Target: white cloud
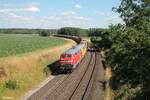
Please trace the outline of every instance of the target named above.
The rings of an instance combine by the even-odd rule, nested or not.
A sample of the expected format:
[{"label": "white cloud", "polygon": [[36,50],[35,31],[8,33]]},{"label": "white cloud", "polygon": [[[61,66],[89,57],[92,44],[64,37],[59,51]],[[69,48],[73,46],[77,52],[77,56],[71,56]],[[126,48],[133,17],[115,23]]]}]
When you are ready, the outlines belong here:
[{"label": "white cloud", "polygon": [[90,18],[81,16],[71,16],[69,17],[73,20],[77,20],[82,22],[85,21],[90,21]]},{"label": "white cloud", "polygon": [[78,15],[76,12],[72,11],[65,11],[67,12],[63,12],[59,15],[55,15],[55,17],[53,16],[49,17],[53,19],[53,18],[58,19],[63,19],[75,21],[81,21],[81,22],[85,21],[89,21],[90,19],[90,18]]},{"label": "white cloud", "polygon": [[116,16],[117,14],[113,12],[109,12],[99,11],[94,11],[94,13],[100,16],[106,16],[107,17],[112,16]]},{"label": "white cloud", "polygon": [[13,13],[10,13],[9,16],[11,18],[17,20],[15,19],[22,21],[31,21],[33,19],[30,17],[17,15]]},{"label": "white cloud", "polygon": [[72,11],[65,11],[67,12],[62,12],[61,15],[66,16],[71,16],[76,14],[76,12]]},{"label": "white cloud", "polygon": [[32,21],[33,18],[30,16],[24,16],[18,15],[14,13],[2,13],[4,14],[0,15],[0,19],[2,19],[0,21],[3,22],[9,22],[12,23],[10,22],[20,23],[24,23]]},{"label": "white cloud", "polygon": [[66,26],[84,27],[86,27],[88,24],[90,20],[91,19],[85,16],[82,16],[78,14],[74,11],[70,10],[71,11],[61,11],[57,12],[54,14],[50,13],[49,15],[41,16],[36,16],[32,14],[28,14],[25,12],[36,12],[40,10],[40,9],[35,8],[38,6],[32,5],[27,5],[29,6],[19,7],[14,7],[4,8],[0,7],[0,23],[3,23],[0,26],[1,27],[7,26],[8,27],[13,27],[18,28],[16,27],[35,28],[48,28],[52,27],[54,28],[58,28]]},{"label": "white cloud", "polygon": [[98,11],[94,11],[94,15],[95,14],[101,17],[102,19],[103,17],[103,21],[104,19],[106,24],[107,22],[107,27],[109,24],[113,24],[124,23],[123,20],[118,16],[120,15],[111,11],[110,12]]},{"label": "white cloud", "polygon": [[90,21],[90,18],[82,16],[75,15],[67,16],[62,15],[64,16],[60,15],[50,15],[52,16],[48,16],[42,17],[46,20],[51,20],[52,21],[53,20],[58,21],[59,20],[60,21],[69,20],[73,22],[79,21],[82,22]]},{"label": "white cloud", "polygon": [[6,12],[39,12],[41,10],[35,5],[27,5],[29,6],[19,7],[9,7],[11,8],[6,7],[0,8],[0,11],[1,13]]},{"label": "white cloud", "polygon": [[30,6],[25,8],[24,7],[24,11],[35,12],[39,12],[40,10],[37,6],[33,5]]},{"label": "white cloud", "polygon": [[43,18],[41,19],[44,19],[47,24],[49,21],[49,24],[53,24],[55,26],[64,27],[65,26],[80,27],[87,27],[88,24],[90,20],[91,19],[85,16],[82,16],[75,13],[69,13],[69,14],[65,12],[66,13],[62,12],[64,13],[54,15],[46,16]]},{"label": "white cloud", "polygon": [[81,5],[77,4],[76,3],[75,8],[81,9],[83,7]]}]

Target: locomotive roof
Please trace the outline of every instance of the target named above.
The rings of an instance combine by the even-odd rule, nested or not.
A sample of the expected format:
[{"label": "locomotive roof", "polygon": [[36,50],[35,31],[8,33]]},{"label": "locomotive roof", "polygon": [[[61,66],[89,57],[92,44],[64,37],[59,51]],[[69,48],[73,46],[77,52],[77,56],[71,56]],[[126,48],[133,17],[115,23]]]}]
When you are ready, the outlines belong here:
[{"label": "locomotive roof", "polygon": [[74,54],[79,51],[79,50],[85,46],[85,44],[79,44],[74,47],[70,49],[69,49],[65,52],[63,53],[66,54]]}]

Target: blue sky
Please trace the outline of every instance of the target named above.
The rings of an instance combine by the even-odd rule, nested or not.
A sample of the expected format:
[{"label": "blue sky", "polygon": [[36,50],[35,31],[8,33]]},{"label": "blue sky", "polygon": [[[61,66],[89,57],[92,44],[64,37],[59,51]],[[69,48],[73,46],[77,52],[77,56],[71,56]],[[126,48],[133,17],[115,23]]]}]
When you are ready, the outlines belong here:
[{"label": "blue sky", "polygon": [[118,14],[112,11],[112,7],[116,7],[120,4],[120,0],[0,0],[0,28],[52,28],[54,29],[62,27],[79,27],[84,28],[97,27],[106,28],[111,24],[116,24],[121,22],[122,24],[122,20],[120,19]]}]

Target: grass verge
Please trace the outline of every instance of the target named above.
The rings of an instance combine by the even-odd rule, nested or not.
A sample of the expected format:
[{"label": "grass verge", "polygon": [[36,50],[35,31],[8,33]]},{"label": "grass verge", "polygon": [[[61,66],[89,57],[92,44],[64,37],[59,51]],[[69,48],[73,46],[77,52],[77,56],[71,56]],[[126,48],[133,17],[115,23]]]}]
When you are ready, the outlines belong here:
[{"label": "grass verge", "polygon": [[106,81],[105,85],[104,98],[106,100],[114,100],[113,97],[113,90],[111,88],[110,83],[112,75],[111,68],[107,66],[106,65],[105,74],[105,81]]},{"label": "grass verge", "polygon": [[104,94],[104,100],[114,100],[113,96],[114,98],[113,94],[113,91],[111,87],[111,83],[112,75],[111,67],[107,65],[106,61],[106,57],[105,53],[109,51],[107,50],[102,50],[101,52],[102,62],[105,70],[104,74],[105,78],[104,76],[105,81],[105,85]]}]

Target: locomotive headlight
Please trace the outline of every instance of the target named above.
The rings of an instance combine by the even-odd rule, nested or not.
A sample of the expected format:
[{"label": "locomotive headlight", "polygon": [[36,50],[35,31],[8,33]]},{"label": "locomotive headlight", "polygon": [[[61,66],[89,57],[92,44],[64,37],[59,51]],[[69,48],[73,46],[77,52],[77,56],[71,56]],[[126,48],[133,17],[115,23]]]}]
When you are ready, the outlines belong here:
[{"label": "locomotive headlight", "polygon": [[73,60],[69,60],[66,62],[73,62]]}]

